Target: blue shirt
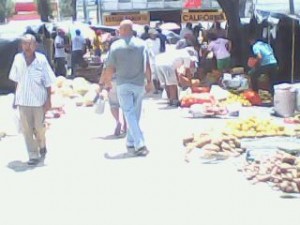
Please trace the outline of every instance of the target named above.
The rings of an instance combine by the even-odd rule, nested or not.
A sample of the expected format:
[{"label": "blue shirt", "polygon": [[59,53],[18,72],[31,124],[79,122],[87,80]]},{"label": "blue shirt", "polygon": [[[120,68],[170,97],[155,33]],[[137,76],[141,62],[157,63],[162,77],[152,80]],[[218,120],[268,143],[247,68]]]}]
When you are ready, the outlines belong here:
[{"label": "blue shirt", "polygon": [[253,53],[256,55],[260,54],[262,56],[261,63],[259,63],[263,66],[264,65],[274,64],[277,64],[277,61],[274,55],[274,53],[272,47],[268,44],[264,42],[260,41],[258,41],[253,45],[252,50],[253,48]]},{"label": "blue shirt", "polygon": [[122,38],[114,42],[111,46],[107,61],[107,66],[113,66],[116,70],[116,81],[117,85],[125,84],[128,83],[140,86],[144,86],[145,82],[145,73],[146,63],[149,62],[149,56],[148,51],[146,45],[144,41],[138,38],[134,37],[128,38]]}]

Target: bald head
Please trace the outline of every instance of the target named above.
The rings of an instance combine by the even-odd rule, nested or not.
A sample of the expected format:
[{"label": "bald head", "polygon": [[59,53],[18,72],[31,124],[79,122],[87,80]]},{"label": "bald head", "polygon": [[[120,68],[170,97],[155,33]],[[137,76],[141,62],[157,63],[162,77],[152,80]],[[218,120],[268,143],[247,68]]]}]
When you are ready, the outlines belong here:
[{"label": "bald head", "polygon": [[130,20],[123,20],[120,24],[119,29],[119,33],[121,37],[128,37],[133,35],[133,22]]}]

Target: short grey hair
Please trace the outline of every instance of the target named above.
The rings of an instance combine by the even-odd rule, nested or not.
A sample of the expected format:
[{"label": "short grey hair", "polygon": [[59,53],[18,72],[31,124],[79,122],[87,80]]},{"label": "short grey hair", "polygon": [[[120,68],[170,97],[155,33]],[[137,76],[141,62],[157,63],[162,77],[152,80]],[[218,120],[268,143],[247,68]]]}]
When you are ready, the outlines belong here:
[{"label": "short grey hair", "polygon": [[31,42],[36,43],[36,39],[35,36],[34,36],[31,34],[26,34],[22,36],[21,41],[24,42]]}]

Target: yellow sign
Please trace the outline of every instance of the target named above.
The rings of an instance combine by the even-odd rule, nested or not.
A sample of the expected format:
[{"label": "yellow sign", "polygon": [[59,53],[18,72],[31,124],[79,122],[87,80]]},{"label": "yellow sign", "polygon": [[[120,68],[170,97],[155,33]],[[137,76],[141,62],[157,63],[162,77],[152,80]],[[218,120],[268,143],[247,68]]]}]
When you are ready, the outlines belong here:
[{"label": "yellow sign", "polygon": [[149,13],[138,13],[136,14],[126,14],[112,15],[108,15],[104,16],[104,25],[111,26],[118,26],[122,20],[126,19],[130,19],[133,23],[138,24],[144,25],[145,24],[149,24],[150,22],[150,17]]},{"label": "yellow sign", "polygon": [[198,11],[200,12],[182,12],[181,19],[182,23],[192,22],[205,21],[219,21],[226,20],[225,13],[223,12],[204,12]]}]

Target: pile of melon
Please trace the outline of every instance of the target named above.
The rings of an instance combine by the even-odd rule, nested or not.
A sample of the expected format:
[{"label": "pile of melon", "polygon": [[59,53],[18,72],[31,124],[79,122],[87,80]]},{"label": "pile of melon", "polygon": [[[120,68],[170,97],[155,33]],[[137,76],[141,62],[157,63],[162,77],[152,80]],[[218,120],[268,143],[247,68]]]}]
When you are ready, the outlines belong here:
[{"label": "pile of melon", "polygon": [[100,88],[98,84],[91,83],[82,77],[78,77],[71,80],[67,79],[62,76],[60,76],[56,78],[56,82],[52,88],[52,105],[54,105],[54,108],[59,108],[63,103],[65,98],[74,99],[75,102],[77,106],[93,106],[94,102],[94,100],[99,92]]}]

